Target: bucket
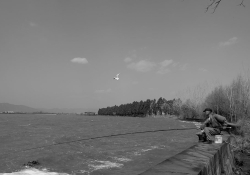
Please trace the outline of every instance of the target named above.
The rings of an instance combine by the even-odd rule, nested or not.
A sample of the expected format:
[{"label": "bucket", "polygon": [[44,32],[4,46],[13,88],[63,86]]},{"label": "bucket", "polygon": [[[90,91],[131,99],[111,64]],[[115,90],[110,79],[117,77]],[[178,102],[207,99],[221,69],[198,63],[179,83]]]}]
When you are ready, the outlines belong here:
[{"label": "bucket", "polygon": [[220,135],[215,135],[215,143],[222,143],[222,136]]}]

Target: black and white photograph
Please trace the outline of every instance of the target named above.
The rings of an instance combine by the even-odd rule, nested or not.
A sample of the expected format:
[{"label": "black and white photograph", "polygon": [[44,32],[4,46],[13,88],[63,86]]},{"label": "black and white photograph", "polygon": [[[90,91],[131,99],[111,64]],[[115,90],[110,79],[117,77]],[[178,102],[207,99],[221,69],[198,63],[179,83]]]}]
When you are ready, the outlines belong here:
[{"label": "black and white photograph", "polygon": [[250,0],[0,0],[0,175],[188,175],[250,175]]}]

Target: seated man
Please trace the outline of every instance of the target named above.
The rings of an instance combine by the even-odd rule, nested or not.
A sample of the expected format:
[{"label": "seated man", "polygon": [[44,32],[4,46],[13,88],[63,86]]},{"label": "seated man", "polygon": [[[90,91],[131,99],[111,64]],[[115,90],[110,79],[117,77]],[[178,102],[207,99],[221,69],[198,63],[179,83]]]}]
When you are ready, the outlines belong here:
[{"label": "seated man", "polygon": [[[207,118],[204,123],[200,126],[200,129],[203,130],[200,134],[204,136],[206,138],[202,141],[209,143],[211,143],[214,141],[214,137],[212,136],[220,134],[222,129],[225,127],[231,126],[236,127],[236,124],[231,123],[227,122],[226,118],[220,115],[213,113],[212,109],[208,108],[207,108],[202,112],[205,112]],[[198,133],[197,135],[199,135]]]}]

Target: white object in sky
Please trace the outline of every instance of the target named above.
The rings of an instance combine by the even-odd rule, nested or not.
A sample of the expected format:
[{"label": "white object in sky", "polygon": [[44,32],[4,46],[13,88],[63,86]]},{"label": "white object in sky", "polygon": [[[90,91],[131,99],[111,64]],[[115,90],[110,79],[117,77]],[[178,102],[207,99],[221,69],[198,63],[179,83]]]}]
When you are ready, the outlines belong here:
[{"label": "white object in sky", "polygon": [[118,77],[120,73],[118,73],[114,78],[114,79],[119,80],[119,77]]}]

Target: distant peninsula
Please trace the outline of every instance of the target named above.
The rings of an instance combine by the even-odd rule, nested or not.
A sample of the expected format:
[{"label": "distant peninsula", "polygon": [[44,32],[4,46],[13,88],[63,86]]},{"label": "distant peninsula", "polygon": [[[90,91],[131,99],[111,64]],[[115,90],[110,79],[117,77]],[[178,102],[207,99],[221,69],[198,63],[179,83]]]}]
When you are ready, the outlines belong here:
[{"label": "distant peninsula", "polygon": [[97,112],[98,110],[99,109],[89,108],[53,108],[49,109],[45,108],[33,108],[28,106],[22,105],[18,105],[7,103],[0,103],[0,113],[2,113],[8,111],[11,113],[13,111],[15,113],[78,113],[93,112]]}]

